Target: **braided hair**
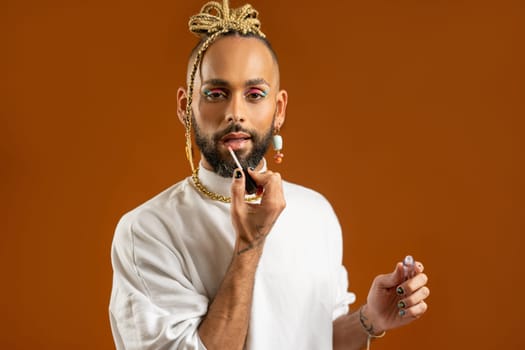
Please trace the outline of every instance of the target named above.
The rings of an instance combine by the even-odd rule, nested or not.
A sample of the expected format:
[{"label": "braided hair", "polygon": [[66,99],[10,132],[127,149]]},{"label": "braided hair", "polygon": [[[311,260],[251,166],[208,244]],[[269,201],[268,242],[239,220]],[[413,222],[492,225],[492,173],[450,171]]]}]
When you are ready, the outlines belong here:
[{"label": "braided hair", "polygon": [[269,49],[276,63],[277,63],[277,57],[265,35],[260,29],[261,24],[258,18],[258,13],[251,5],[247,4],[239,8],[230,9],[228,0],[223,0],[222,5],[215,1],[208,2],[202,7],[200,12],[189,19],[189,30],[200,37],[200,41],[192,51],[189,62],[193,61],[189,69],[188,80],[187,102],[184,120],[186,143],[186,156],[190,164],[194,181],[197,176],[197,169],[194,164],[193,159],[193,153],[191,136],[192,124],[192,120],[191,116],[195,77],[200,66],[205,52],[218,38],[233,35],[239,35],[243,37],[252,37],[262,41]]}]

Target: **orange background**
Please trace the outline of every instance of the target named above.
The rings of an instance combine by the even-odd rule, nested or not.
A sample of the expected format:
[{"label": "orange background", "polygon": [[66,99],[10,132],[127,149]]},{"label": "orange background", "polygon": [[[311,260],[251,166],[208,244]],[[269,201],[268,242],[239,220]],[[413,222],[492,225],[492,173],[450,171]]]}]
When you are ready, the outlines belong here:
[{"label": "orange background", "polygon": [[[283,85],[290,94],[288,118],[282,132],[285,142],[285,162],[276,168],[286,178],[324,193],[334,206],[344,230],[345,261],[359,305],[365,301],[369,284],[377,273],[387,272],[408,252],[423,262],[431,279],[430,309],[423,319],[408,327],[393,331],[372,346],[376,349],[525,349],[523,334],[524,264],[519,254],[523,248],[524,179],[524,9],[522,1],[389,1],[254,1],[267,34],[280,56]],[[10,0],[2,4],[6,85],[2,84],[2,154],[1,179],[3,226],[0,248],[2,268],[0,349],[113,349],[107,310],[111,285],[110,246],[115,225],[122,214],[190,173],[183,152],[183,129],[176,117],[176,88],[184,82],[186,58],[196,39],[186,30],[188,17],[200,10],[201,1],[36,1]]]}]

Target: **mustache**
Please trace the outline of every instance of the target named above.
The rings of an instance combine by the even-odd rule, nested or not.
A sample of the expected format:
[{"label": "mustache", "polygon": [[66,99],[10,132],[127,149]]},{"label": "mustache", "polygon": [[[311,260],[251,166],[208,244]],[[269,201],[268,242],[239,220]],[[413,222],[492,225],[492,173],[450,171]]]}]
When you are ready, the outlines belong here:
[{"label": "mustache", "polygon": [[223,130],[218,132],[214,134],[213,138],[214,142],[218,142],[220,140],[226,135],[233,132],[243,132],[249,135],[254,140],[257,136],[255,133],[249,130],[242,127],[242,125],[238,124],[232,124]]}]

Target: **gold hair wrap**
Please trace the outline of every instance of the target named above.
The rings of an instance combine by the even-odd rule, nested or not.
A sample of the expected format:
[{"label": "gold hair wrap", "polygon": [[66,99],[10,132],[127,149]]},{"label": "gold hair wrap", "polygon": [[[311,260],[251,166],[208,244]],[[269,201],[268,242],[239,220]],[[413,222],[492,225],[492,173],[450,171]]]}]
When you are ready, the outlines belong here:
[{"label": "gold hair wrap", "polygon": [[227,0],[224,0],[222,5],[215,1],[209,2],[203,6],[200,13],[191,17],[189,23],[189,30],[201,37],[205,36],[209,36],[213,34],[224,30],[229,31],[236,31],[245,35],[249,33],[252,33],[264,38],[266,36],[260,30],[261,23],[258,19],[258,13],[249,3],[237,9],[230,9]]},{"label": "gold hair wrap", "polygon": [[215,1],[208,2],[201,8],[201,12],[189,18],[189,29],[204,40],[195,56],[188,82],[187,101],[185,119],[186,155],[191,167],[193,181],[197,189],[206,196],[212,199],[224,202],[229,202],[230,198],[216,194],[206,189],[200,182],[197,174],[198,170],[195,166],[193,160],[193,150],[191,137],[192,119],[191,119],[194,84],[196,73],[201,63],[204,53],[215,40],[221,36],[229,32],[237,32],[243,35],[252,34],[265,39],[264,33],[260,31],[261,24],[258,18],[258,13],[251,5],[247,4],[239,8],[234,9],[230,9],[228,0],[223,0],[222,5]]}]

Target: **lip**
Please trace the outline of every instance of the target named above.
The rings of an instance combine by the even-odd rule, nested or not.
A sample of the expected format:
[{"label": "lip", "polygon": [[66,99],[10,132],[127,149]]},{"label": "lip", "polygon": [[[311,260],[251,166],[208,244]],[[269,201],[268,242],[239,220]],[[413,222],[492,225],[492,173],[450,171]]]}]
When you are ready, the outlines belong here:
[{"label": "lip", "polygon": [[226,143],[230,141],[239,141],[251,139],[251,137],[249,134],[242,132],[233,132],[227,134],[221,138],[221,142]]},{"label": "lip", "polygon": [[237,151],[242,149],[251,141],[251,137],[249,134],[242,132],[231,132],[233,133],[229,133],[221,138],[221,143],[227,148],[231,148],[235,151]]}]

